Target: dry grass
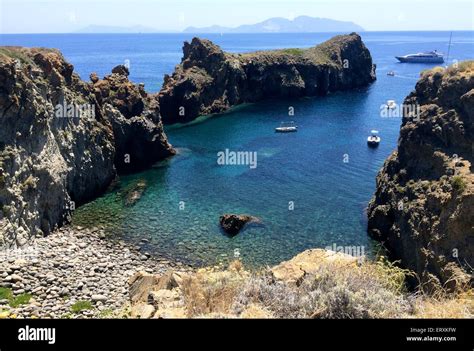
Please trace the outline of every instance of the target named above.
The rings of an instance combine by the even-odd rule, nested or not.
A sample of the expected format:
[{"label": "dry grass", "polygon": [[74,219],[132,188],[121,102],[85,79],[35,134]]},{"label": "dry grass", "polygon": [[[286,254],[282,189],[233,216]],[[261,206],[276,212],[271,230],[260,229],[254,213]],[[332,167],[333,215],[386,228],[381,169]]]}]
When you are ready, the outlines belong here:
[{"label": "dry grass", "polygon": [[466,291],[456,295],[443,294],[443,296],[429,296],[423,295],[414,299],[414,310],[412,315],[408,315],[405,317],[422,318],[467,318],[471,319],[474,318],[474,292],[470,289]]},{"label": "dry grass", "polygon": [[228,314],[233,304],[234,300],[246,278],[246,274],[242,274],[236,269],[231,269],[224,271],[215,271],[207,269],[198,271],[196,274],[187,277],[183,280],[182,289],[186,309],[189,317],[198,316],[204,316],[210,314]]},{"label": "dry grass", "polygon": [[437,75],[442,76],[447,78],[455,76],[464,77],[471,77],[474,73],[474,60],[467,60],[469,61],[464,61],[453,64],[446,68],[441,66],[433,67],[435,68],[425,70],[421,72],[421,76],[425,76],[428,75],[433,76]]},{"label": "dry grass", "polygon": [[447,68],[447,73],[451,76],[455,75],[460,73],[465,76],[469,76],[474,74],[474,60],[471,60],[467,61],[463,61],[452,65]]},{"label": "dry grass", "polygon": [[405,279],[411,272],[399,268],[382,257],[375,262],[364,262],[358,265],[338,265],[331,263],[322,264],[317,271],[308,274],[298,286],[276,280],[268,269],[252,274],[245,271],[240,261],[233,262],[227,270],[203,269],[184,279],[182,289],[188,317],[292,318],[472,318],[474,309],[473,294],[469,289],[458,295],[449,295],[444,291],[429,295],[419,292],[408,292],[405,286]]}]

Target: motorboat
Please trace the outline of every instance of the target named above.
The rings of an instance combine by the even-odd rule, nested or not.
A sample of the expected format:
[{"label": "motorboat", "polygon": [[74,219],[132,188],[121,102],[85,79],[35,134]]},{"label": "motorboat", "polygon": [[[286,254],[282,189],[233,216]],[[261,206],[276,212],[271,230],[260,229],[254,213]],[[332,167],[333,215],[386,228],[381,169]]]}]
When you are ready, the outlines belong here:
[{"label": "motorboat", "polygon": [[369,146],[374,147],[378,146],[380,143],[381,139],[378,135],[379,132],[376,130],[372,130],[371,133],[371,135],[367,138],[367,142]]},{"label": "motorboat", "polygon": [[284,133],[297,132],[297,130],[298,126],[293,122],[282,122],[279,127],[277,127],[275,128],[275,132],[280,133]]},{"label": "motorboat", "polygon": [[395,72],[394,71],[390,71],[386,73],[388,74],[386,75],[391,76],[395,76]]}]

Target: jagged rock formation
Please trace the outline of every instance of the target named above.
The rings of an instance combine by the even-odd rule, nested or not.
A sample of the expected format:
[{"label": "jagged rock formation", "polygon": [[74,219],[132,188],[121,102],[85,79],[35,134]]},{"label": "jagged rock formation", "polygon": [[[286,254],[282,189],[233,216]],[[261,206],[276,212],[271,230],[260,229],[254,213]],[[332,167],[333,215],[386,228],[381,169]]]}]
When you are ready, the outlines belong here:
[{"label": "jagged rock formation", "polygon": [[112,74],[107,76],[102,80],[97,80],[91,77],[95,95],[99,104],[104,106],[104,113],[107,119],[111,122],[115,139],[115,164],[119,172],[126,173],[133,172],[145,168],[157,160],[162,159],[174,153],[168,142],[162,126],[160,112],[156,96],[152,94],[147,94],[143,84],[134,84],[128,80],[128,68],[120,64],[112,70]]},{"label": "jagged rock formation", "polygon": [[405,100],[405,105],[420,106],[420,116],[405,116],[402,123],[397,150],[386,161],[377,178],[377,189],[368,209],[368,232],[376,239],[384,242],[393,258],[401,259],[402,264],[417,273],[427,288],[443,285],[449,289],[455,289],[469,281],[469,276],[462,272],[462,267],[470,274],[474,263],[474,177],[473,173],[474,111],[474,61],[461,63],[459,68],[451,67],[446,70],[439,68],[423,73],[413,92]]},{"label": "jagged rock formation", "polygon": [[181,64],[177,66],[172,76],[165,75],[163,87],[159,94],[159,100],[164,124],[188,122],[201,115],[222,112],[237,104],[262,100],[267,98],[311,96],[323,95],[333,91],[350,89],[367,85],[375,80],[375,70],[370,53],[363,43],[359,35],[353,34],[337,36],[315,47],[308,49],[290,49],[242,54],[232,54],[224,52],[219,47],[208,40],[194,38],[191,43],[185,42],[183,49],[184,55]]},{"label": "jagged rock formation", "polygon": [[[0,51],[0,145],[0,246],[22,246],[31,236],[47,234],[57,226],[65,223],[74,207],[95,197],[106,189],[116,175],[116,170],[128,171],[130,167],[138,169],[174,153],[164,135],[155,99],[147,96],[142,87],[134,85],[129,81],[123,68],[114,69],[115,72],[101,80],[95,75],[91,76],[93,83],[85,83],[73,71],[73,66],[65,61],[59,51],[46,49],[30,49],[15,47],[2,47]],[[131,164],[124,162],[126,153]]]}]

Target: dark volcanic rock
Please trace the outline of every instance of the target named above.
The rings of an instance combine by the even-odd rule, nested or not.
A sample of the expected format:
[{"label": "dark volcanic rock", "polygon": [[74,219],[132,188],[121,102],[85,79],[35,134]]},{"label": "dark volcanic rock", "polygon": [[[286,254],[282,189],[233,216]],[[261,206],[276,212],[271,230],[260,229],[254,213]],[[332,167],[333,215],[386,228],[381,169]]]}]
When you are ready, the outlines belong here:
[{"label": "dark volcanic rock", "polygon": [[146,168],[153,163],[175,153],[168,143],[161,120],[160,112],[156,97],[145,92],[143,85],[136,85],[127,79],[128,74],[123,74],[123,70],[129,70],[124,66],[119,66],[114,69],[115,73],[107,76],[102,80],[97,81],[94,85],[95,94],[97,98],[104,106],[104,113],[109,121],[111,122],[116,141],[115,164],[119,172],[127,173]]},{"label": "dark volcanic rock", "polygon": [[453,290],[469,281],[469,276],[463,272],[463,268],[469,273],[474,263],[474,184],[472,147],[474,140],[474,62],[461,63],[459,69],[453,68],[446,70],[439,68],[424,73],[411,94],[405,99],[405,104],[415,104],[421,107],[420,118],[407,117],[403,119],[397,150],[386,161],[377,178],[377,190],[368,207],[369,233],[376,239],[384,242],[393,258],[401,259],[402,264],[417,273],[427,289],[442,285]]},{"label": "dark volcanic rock", "polygon": [[0,246],[22,246],[31,236],[47,234],[56,227],[68,221],[71,211],[78,205],[95,197],[105,190],[116,176],[116,169],[124,170],[119,161],[124,154],[129,154],[132,167],[146,166],[174,153],[164,135],[155,99],[149,99],[141,86],[133,85],[123,73],[114,73],[102,80],[91,74],[92,83],[83,82],[73,71],[73,66],[65,61],[59,51],[44,49],[30,49],[15,47],[1,47],[0,52],[0,146]]},{"label": "dark volcanic rock", "polygon": [[163,87],[159,94],[161,113],[165,124],[190,121],[201,115],[222,112],[235,105],[247,102],[254,102],[268,98],[281,97],[295,97],[323,95],[333,91],[350,89],[367,85],[375,80],[375,70],[370,53],[363,43],[359,35],[354,34],[337,36],[315,47],[308,49],[291,49],[240,54],[225,53],[216,45],[205,39],[194,38],[191,43],[185,42],[183,49],[184,54],[181,64],[177,66],[172,76],[165,76]]},{"label": "dark volcanic rock", "polygon": [[259,219],[255,217],[247,215],[225,214],[218,219],[223,230],[228,234],[234,236],[238,234],[247,224],[252,223],[257,223],[257,224],[261,223]]},{"label": "dark volcanic rock", "polygon": [[118,65],[112,69],[112,73],[113,73],[126,76],[128,77],[129,73],[129,69],[124,65]]}]

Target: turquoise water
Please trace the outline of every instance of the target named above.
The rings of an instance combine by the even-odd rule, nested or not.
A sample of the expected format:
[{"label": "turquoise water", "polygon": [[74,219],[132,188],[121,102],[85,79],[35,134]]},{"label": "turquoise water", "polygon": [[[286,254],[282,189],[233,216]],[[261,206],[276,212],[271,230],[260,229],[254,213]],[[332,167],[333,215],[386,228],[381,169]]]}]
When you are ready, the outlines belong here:
[{"label": "turquoise water", "polygon": [[[373,191],[375,175],[386,155],[390,152],[387,132],[387,143],[378,149],[366,148],[365,137],[375,122],[365,112],[370,100],[369,89],[355,92],[336,94],[325,99],[306,99],[295,101],[274,101],[240,107],[230,112],[190,126],[168,128],[167,133],[179,153],[176,157],[156,165],[153,169],[138,175],[123,178],[123,187],[142,179],[147,180],[148,188],[135,206],[128,208],[123,205],[123,197],[113,192],[79,209],[75,219],[78,224],[101,224],[114,227],[113,232],[138,242],[142,237],[150,240],[147,249],[195,264],[214,263],[234,255],[234,250],[238,249],[244,262],[257,265],[272,264],[308,248],[332,245],[364,245],[367,251],[370,243],[365,231],[364,209]],[[260,217],[266,226],[251,228],[231,239],[221,232],[218,225],[218,217],[225,212],[247,213]],[[257,151],[257,167],[253,170],[248,166],[217,166],[217,152],[227,149],[233,150]],[[299,133],[277,135],[273,130],[285,114],[289,104],[295,107],[295,120],[300,127]],[[395,139],[399,121],[386,121]],[[349,163],[344,163],[345,155],[349,156]],[[291,201],[295,209],[288,209]]]},{"label": "turquoise water", "polygon": [[[336,245],[364,246],[367,253],[372,245],[366,233],[365,208],[375,189],[375,176],[386,158],[396,147],[400,123],[398,118],[383,119],[379,115],[380,105],[390,98],[400,102],[414,87],[420,71],[431,66],[398,64],[392,56],[396,55],[435,49],[445,52],[449,33],[369,33],[362,34],[377,66],[377,81],[367,88],[330,95],[326,97],[270,101],[238,107],[227,113],[209,117],[191,125],[167,127],[169,141],[179,150],[178,155],[156,165],[147,172],[121,178],[121,188],[79,208],[74,217],[74,223],[90,226],[104,225],[111,234],[136,243],[145,238],[150,241],[144,246],[147,251],[195,265],[212,264],[232,258],[237,248],[244,263],[257,266],[274,264],[308,248]],[[174,65],[179,62],[182,40],[191,37],[184,35],[76,35],[62,37],[57,35],[31,36],[2,36],[9,44],[60,47],[82,76],[93,70],[105,73],[120,61],[131,57],[132,79],[143,81],[154,90],[159,90],[163,73],[171,73]],[[311,46],[328,38],[331,34],[239,35],[208,36],[230,51],[247,51],[270,48]],[[218,217],[225,212],[246,213],[260,217],[265,226],[253,227],[232,238],[223,234],[218,227]],[[257,152],[257,168],[251,169],[247,166],[218,166],[216,153],[225,150]],[[473,32],[454,32],[451,58],[463,60],[473,57]],[[124,206],[123,190],[141,180],[146,180],[148,186],[141,199],[132,207]],[[275,134],[274,129],[283,120],[293,119],[300,127],[296,134]],[[377,149],[367,148],[366,135],[374,128],[380,131],[382,142]],[[288,117],[289,105],[295,108],[295,117]],[[393,69],[398,75],[392,78],[385,74]],[[294,202],[294,210],[289,210],[289,201]]]}]

